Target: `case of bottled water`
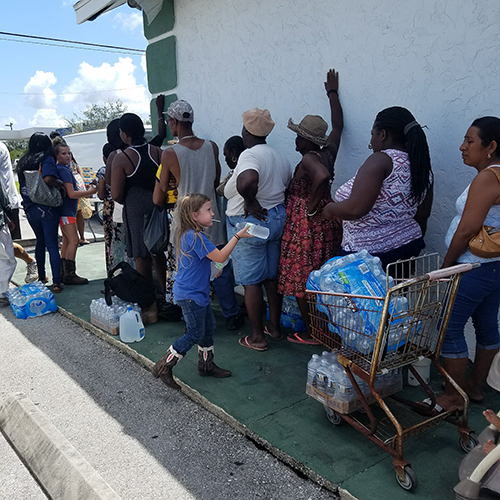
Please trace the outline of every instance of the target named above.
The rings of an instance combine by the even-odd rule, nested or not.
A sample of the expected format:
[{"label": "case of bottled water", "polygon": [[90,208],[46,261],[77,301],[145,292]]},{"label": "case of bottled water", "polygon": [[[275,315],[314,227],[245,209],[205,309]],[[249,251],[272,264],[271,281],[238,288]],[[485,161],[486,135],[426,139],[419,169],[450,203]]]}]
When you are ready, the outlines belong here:
[{"label": "case of bottled water", "polygon": [[[321,356],[314,354],[308,364],[307,376],[306,393],[331,408],[342,413],[348,413],[362,408],[362,403],[357,394],[350,379],[342,365],[340,364],[336,353],[324,351]],[[383,398],[399,391],[402,387],[402,371],[400,367],[390,371],[378,374],[375,379],[374,388]],[[353,376],[368,404],[375,402],[375,397],[371,392],[367,383],[362,379],[355,375]]]},{"label": "case of bottled water", "polygon": [[116,296],[112,296],[112,305],[108,306],[104,298],[94,299],[90,305],[90,309],[91,323],[112,335],[119,335],[120,317],[127,312],[127,307],[132,307],[132,309],[140,314],[141,313],[141,309],[139,305],[124,301]]},{"label": "case of bottled water", "polygon": [[17,318],[24,319],[40,316],[48,313],[57,311],[57,306],[52,293],[40,280],[14,289],[8,292],[9,302],[13,311]]},{"label": "case of bottled water", "polygon": [[[379,297],[385,297],[388,289],[395,285],[392,277],[387,277],[382,268],[380,259],[372,256],[365,250],[360,252],[330,259],[321,268],[310,273],[307,283],[307,288],[316,291]],[[373,352],[375,341],[384,302],[368,299],[323,295],[319,294],[317,298],[317,309],[328,316],[330,331],[339,335],[348,348],[366,355]],[[390,307],[390,312],[401,316],[408,308],[408,300],[404,297],[396,297]],[[391,336],[391,350],[397,349],[404,341],[401,336],[398,344],[395,334]],[[398,318],[394,322],[394,330],[397,324],[406,320]]]}]

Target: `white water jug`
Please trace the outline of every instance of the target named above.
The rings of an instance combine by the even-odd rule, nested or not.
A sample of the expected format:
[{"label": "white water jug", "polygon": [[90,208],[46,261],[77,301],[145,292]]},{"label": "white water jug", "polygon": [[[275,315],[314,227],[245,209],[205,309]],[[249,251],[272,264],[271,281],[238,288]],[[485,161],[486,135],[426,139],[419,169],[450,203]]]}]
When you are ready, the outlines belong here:
[{"label": "white water jug", "polygon": [[119,332],[120,340],[126,343],[139,342],[144,338],[145,334],[144,326],[140,314],[129,306],[124,314],[120,318]]}]

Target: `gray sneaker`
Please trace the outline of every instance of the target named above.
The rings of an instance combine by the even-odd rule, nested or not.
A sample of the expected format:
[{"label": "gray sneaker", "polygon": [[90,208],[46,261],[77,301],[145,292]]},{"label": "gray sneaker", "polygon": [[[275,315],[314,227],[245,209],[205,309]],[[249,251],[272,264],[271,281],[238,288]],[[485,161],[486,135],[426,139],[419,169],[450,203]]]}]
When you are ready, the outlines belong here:
[{"label": "gray sneaker", "polygon": [[25,278],[25,282],[27,283],[31,283],[37,280],[38,280],[38,272],[37,263],[34,259],[31,263],[27,264],[27,270]]},{"label": "gray sneaker", "polygon": [[0,295],[0,306],[4,306],[9,305],[9,300],[7,296],[5,295]]}]

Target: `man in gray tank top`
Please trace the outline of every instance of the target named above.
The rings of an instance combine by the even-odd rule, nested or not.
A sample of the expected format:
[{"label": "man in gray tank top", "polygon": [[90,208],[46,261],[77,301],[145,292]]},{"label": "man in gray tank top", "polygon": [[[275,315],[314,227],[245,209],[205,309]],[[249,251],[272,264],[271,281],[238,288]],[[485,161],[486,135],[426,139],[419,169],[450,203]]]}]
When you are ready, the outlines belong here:
[{"label": "man in gray tank top", "polygon": [[[203,140],[195,135],[192,128],[194,113],[190,104],[186,101],[178,100],[171,104],[166,112],[168,124],[173,136],[178,138],[178,143],[163,152],[161,161],[162,169],[160,176],[160,181],[155,192],[154,203],[159,204],[164,204],[167,191],[172,188],[169,185],[170,173],[174,176],[177,182],[178,197],[191,193],[202,193],[210,198],[214,215],[214,224],[206,230],[213,244],[219,247],[223,246],[227,240],[226,230],[223,224],[218,209],[215,189],[219,185],[221,169],[219,161],[219,151],[217,146],[213,141]],[[214,290],[218,297],[229,330],[238,330],[244,322],[234,291],[234,280],[231,264],[224,266],[221,276],[213,281]]]}]

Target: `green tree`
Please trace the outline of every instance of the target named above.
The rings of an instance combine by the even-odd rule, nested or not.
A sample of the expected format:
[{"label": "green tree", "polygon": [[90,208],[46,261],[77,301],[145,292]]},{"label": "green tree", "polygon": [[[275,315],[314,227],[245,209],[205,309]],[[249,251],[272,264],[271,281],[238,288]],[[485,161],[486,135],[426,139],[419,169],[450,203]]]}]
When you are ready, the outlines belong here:
[{"label": "green tree", "polygon": [[113,101],[108,100],[101,104],[97,104],[87,105],[86,109],[82,111],[81,115],[74,113],[71,118],[64,117],[67,127],[71,128],[73,133],[77,133],[106,128],[109,122],[116,118],[121,117],[127,110],[127,106],[120,100]]},{"label": "green tree", "polygon": [[4,141],[9,151],[11,160],[18,159],[26,153],[28,148],[28,140],[8,140]]}]

